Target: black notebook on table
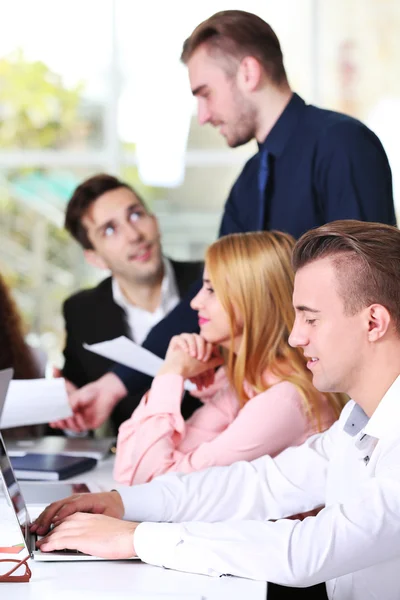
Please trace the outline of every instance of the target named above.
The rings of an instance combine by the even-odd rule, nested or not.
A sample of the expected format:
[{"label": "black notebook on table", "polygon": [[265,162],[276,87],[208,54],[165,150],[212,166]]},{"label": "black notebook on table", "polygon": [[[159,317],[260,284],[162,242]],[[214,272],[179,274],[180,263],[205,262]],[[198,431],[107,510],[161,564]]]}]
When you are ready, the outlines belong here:
[{"label": "black notebook on table", "polygon": [[90,470],[96,466],[97,460],[93,458],[71,456],[59,454],[25,454],[27,455],[11,457],[11,461],[13,469],[17,478],[23,480],[46,480],[46,481],[66,479]]}]

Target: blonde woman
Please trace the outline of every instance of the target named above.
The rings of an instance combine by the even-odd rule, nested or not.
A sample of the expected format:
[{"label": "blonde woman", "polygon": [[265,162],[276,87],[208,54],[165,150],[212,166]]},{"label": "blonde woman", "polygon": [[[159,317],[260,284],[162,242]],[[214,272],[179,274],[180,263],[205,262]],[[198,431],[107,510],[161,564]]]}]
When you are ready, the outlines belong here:
[{"label": "blonde woman", "polygon": [[[189,472],[216,465],[227,465],[240,460],[249,461],[266,454],[274,456],[289,446],[300,445],[310,435],[328,428],[338,416],[342,406],[340,397],[332,394],[322,394],[313,387],[302,351],[289,346],[288,341],[294,318],[292,305],[293,275],[291,256],[294,241],[291,236],[277,231],[227,235],[210,246],[206,255],[203,286],[190,305],[198,311],[200,334],[184,334],[172,338],[165,360],[150,389],[130,418],[119,429],[114,477],[117,481],[129,485],[146,482],[158,475],[174,471]],[[185,422],[180,410],[184,380],[192,378],[198,387],[197,395],[204,404]],[[224,362],[221,366],[214,377],[214,368]],[[224,358],[219,354],[220,347]]]}]

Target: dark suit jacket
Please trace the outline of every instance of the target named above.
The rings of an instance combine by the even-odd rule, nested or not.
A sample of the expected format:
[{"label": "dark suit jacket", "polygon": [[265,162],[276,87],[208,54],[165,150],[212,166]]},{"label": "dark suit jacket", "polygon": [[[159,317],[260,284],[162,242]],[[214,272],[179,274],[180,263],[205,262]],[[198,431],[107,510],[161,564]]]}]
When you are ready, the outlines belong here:
[{"label": "dark suit jacket", "polygon": [[[109,360],[83,348],[83,342],[91,344],[111,339],[123,335],[130,337],[124,311],[121,307],[114,302],[112,295],[112,281],[110,277],[101,282],[97,287],[81,291],[68,298],[64,303],[63,310],[66,328],[65,364],[62,375],[79,387],[96,380],[110,370],[114,363]],[[152,378],[144,374],[139,385],[134,389],[130,388],[130,394],[117,405],[112,413],[111,421],[116,432],[121,423],[130,417],[140,400],[144,392],[150,387]],[[203,262],[181,262],[171,261],[180,297],[184,297],[193,282],[202,276]],[[198,401],[187,394],[182,406],[182,411],[186,419],[199,405]]]}]

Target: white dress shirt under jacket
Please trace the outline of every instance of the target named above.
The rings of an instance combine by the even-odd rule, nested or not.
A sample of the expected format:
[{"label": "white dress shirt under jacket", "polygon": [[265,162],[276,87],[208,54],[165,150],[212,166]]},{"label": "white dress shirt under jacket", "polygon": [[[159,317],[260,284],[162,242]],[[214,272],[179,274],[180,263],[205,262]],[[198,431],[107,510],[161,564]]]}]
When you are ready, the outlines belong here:
[{"label": "white dress shirt under jacket", "polygon": [[[169,474],[156,478],[152,483],[119,489],[125,507],[125,520],[142,521],[134,533],[134,543],[138,556],[145,562],[179,570],[212,575],[230,574],[297,587],[307,586],[326,581],[329,598],[333,600],[400,600],[400,376],[385,395],[371,419],[352,400],[346,405],[339,420],[326,432],[313,436],[300,447],[287,449],[274,459],[265,456],[250,463],[239,462],[229,467],[215,467],[188,475]],[[308,517],[302,521],[283,518],[310,510],[323,504],[327,506],[315,517]]]},{"label": "white dress shirt under jacket", "polygon": [[161,297],[160,304],[153,313],[131,304],[125,297],[118,283],[114,277],[112,280],[112,292],[114,302],[120,306],[124,310],[131,338],[134,342],[140,345],[143,343],[151,329],[177,306],[180,300],[179,294],[172,265],[169,260],[163,257],[164,269],[164,275],[161,288]]}]

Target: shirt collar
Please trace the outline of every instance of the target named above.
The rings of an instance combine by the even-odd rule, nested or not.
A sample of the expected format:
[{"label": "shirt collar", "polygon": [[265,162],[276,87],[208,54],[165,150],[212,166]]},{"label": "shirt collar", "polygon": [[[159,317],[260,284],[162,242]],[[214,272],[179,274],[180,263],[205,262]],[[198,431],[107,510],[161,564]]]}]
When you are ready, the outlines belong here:
[{"label": "shirt collar", "polygon": [[264,148],[270,154],[277,156],[281,155],[293,132],[306,106],[304,100],[294,92],[292,97],[277,121],[268,134],[264,142],[257,144],[261,152]]},{"label": "shirt collar", "polygon": [[343,428],[346,433],[353,437],[357,435],[365,427],[369,420],[368,416],[366,414],[362,408],[356,403],[355,403],[345,423]]},{"label": "shirt collar", "polygon": [[[163,309],[167,307],[169,300],[172,296],[179,296],[174,272],[171,263],[167,258],[163,257],[164,269],[164,275],[161,286],[161,300],[158,309]],[[135,308],[124,296],[117,280],[113,276],[112,281],[112,294],[114,302],[126,311]]]},{"label": "shirt collar", "polygon": [[369,435],[380,439],[388,436],[394,432],[398,432],[400,417],[400,374],[389,388],[375,410],[364,429],[364,432]]},{"label": "shirt collar", "polygon": [[344,425],[344,431],[353,437],[363,430],[363,433],[374,438],[381,439],[388,436],[394,432],[398,433],[398,429],[400,418],[400,374],[384,395],[370,419],[361,407],[355,403]]}]

